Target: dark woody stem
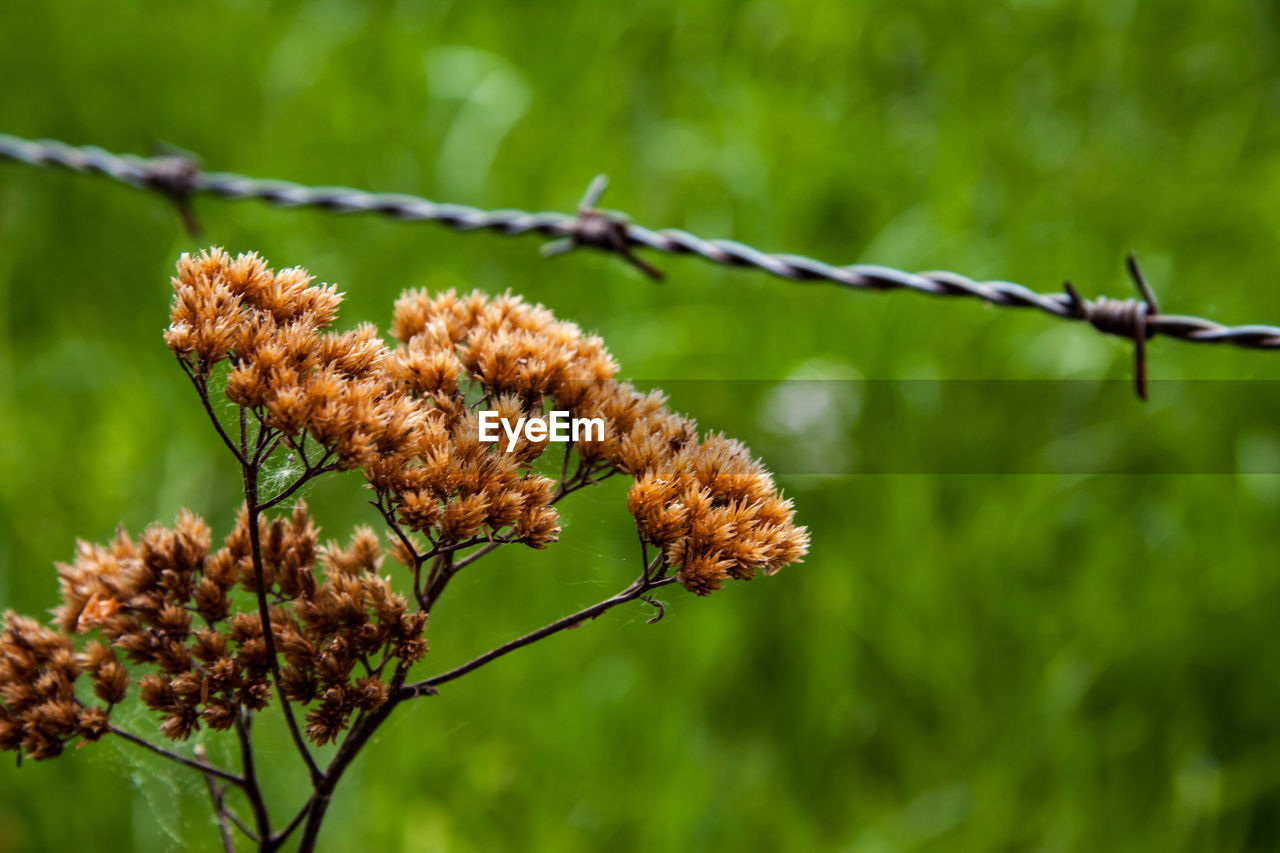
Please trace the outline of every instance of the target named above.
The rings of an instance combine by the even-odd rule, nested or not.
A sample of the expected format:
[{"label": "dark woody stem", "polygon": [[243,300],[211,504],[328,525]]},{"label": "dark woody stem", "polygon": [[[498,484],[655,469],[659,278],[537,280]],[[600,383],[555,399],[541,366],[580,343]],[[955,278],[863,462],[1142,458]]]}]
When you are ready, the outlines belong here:
[{"label": "dark woody stem", "polygon": [[642,598],[650,591],[676,581],[674,577],[658,577],[651,566],[647,566],[644,574],[622,592],[496,648],[455,669],[413,684],[405,684],[406,668],[399,663],[389,685],[390,691],[388,701],[375,712],[359,720],[348,734],[331,763],[325,770],[313,796],[286,828],[272,837],[271,842],[282,843],[304,819],[305,825],[297,850],[301,853],[312,853],[331,798],[342,775],[377,729],[401,702],[417,697],[436,694],[435,686],[460,677],[510,652],[597,617],[616,606]]},{"label": "dark woody stem", "polygon": [[[290,822],[274,833],[257,778],[247,717],[242,716],[236,720],[244,776],[238,776],[198,760],[185,758],[113,727],[112,731],[144,747],[204,773],[218,821],[225,850],[234,850],[230,827],[232,822],[264,851],[277,852],[301,826],[298,852],[313,853],[332,796],[342,776],[374,733],[402,701],[436,692],[435,687],[467,674],[511,652],[592,619],[623,603],[647,599],[648,592],[676,581],[646,564],[640,577],[616,595],[564,617],[495,648],[458,667],[416,683],[406,685],[407,667],[399,661],[390,682],[388,699],[378,710],[357,718],[328,766],[322,771],[307,747],[290,701],[285,696],[272,626],[259,522],[264,511],[284,501],[314,477],[339,467],[328,454],[314,463],[289,438],[270,434],[259,416],[252,448],[247,409],[239,407],[239,446],[232,442],[213,413],[205,383],[184,364],[216,429],[241,466],[258,613],[274,686],[292,739],[309,772],[313,791],[306,803]],[[437,562],[422,589],[415,581],[415,593],[422,611],[428,611],[455,572],[507,542],[503,540],[469,541],[434,548],[427,554],[419,554],[395,521],[394,509],[381,499],[372,502],[418,563],[417,581],[425,557],[434,556]],[[274,448],[282,441],[300,454],[306,470],[282,493],[263,501],[260,497],[260,467]],[[216,783],[220,779],[242,788],[252,808],[256,832],[247,828],[226,808],[224,789]],[[573,476],[566,478],[568,457],[566,452],[559,485],[550,502],[554,503],[576,490],[597,482],[588,466],[581,466]],[[480,544],[478,551],[454,560],[455,552]]]},{"label": "dark woody stem", "polygon": [[290,822],[288,825],[271,837],[270,842],[273,846],[273,849],[278,849],[285,842],[310,814],[311,806],[311,801],[309,798],[307,802]]},{"label": "dark woody stem", "polygon": [[426,603],[421,585],[421,570],[424,556],[418,553],[414,545],[397,521],[394,510],[388,506],[385,492],[379,491],[376,499],[369,502],[375,507],[383,517],[390,530],[395,534],[413,561],[412,571],[413,577],[413,591],[415,599],[423,610],[429,609]]},{"label": "dark woody stem", "polygon": [[304,811],[306,818],[303,834],[299,842],[298,853],[311,853],[314,849],[332,795],[342,776],[375,731],[389,716],[402,699],[403,684],[407,671],[403,664],[398,664],[390,684],[389,698],[380,708],[357,722],[348,734],[331,762],[322,775],[321,781]]},{"label": "dark woody stem", "polygon": [[204,762],[189,758],[161,747],[118,727],[111,725],[110,730],[113,734],[170,760],[199,771],[207,776],[211,776],[241,787],[245,785],[245,780],[241,777]]},{"label": "dark woody stem", "polygon": [[268,812],[258,781],[250,731],[250,718],[243,714],[237,714],[235,726],[240,747],[243,775],[245,782],[243,789],[253,809],[257,837],[260,843],[271,837],[271,826]]},{"label": "dark woody stem", "polygon": [[241,465],[245,465],[245,458],[227,434],[222,424],[213,410],[208,391],[207,374],[202,372],[196,372],[183,357],[179,357],[178,361],[182,369],[196,389],[204,409],[210,421],[226,446]]},{"label": "dark woody stem", "polygon": [[672,577],[654,579],[647,573],[624,590],[613,596],[502,645],[456,668],[416,683],[403,686],[402,698],[432,693],[436,686],[463,676],[506,654],[559,632],[595,618],[616,606],[639,599],[649,591],[675,582],[676,578]]},{"label": "dark woody stem", "polygon": [[472,563],[495,550],[503,544],[510,544],[504,540],[496,540],[488,543],[471,554],[456,560],[453,565],[453,569],[455,572]]},{"label": "dark woody stem", "polygon": [[443,592],[445,587],[456,571],[453,561],[453,551],[449,550],[438,555],[427,580],[427,587],[424,593],[424,599],[421,604],[423,611],[429,612],[436,601]]},{"label": "dark woody stem", "polygon": [[[258,502],[258,469],[256,465],[247,464],[242,467],[248,527],[255,581],[258,610],[268,659],[274,683],[292,740],[307,766],[314,787],[320,783],[322,775],[307,747],[296,721],[291,704],[284,693],[276,651],[267,598],[267,589],[260,537],[259,522],[261,507]],[[245,409],[240,407],[240,441],[242,458],[249,458],[248,445],[248,429]]]},{"label": "dark woody stem", "polygon": [[[617,469],[611,469],[601,472],[593,469],[580,463],[577,470],[573,476],[566,480],[562,479],[551,498],[550,503],[554,505],[569,494],[586,487],[598,484],[618,473]],[[600,477],[592,477],[593,473],[599,473]]]},{"label": "dark woody stem", "polygon": [[[225,853],[235,853],[235,845],[228,813],[225,802],[225,791],[219,784],[215,777],[205,773],[203,777],[214,809],[220,833],[221,840]],[[196,756],[203,760],[207,757],[202,746],[196,746]]]}]

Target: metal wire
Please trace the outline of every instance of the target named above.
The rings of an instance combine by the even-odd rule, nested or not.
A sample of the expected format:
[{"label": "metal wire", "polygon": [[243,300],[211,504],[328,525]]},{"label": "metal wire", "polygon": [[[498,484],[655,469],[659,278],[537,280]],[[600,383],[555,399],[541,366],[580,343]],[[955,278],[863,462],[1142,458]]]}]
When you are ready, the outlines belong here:
[{"label": "metal wire", "polygon": [[[964,296],[1002,307],[1033,308],[1060,319],[1089,321],[1097,330],[1141,342],[1157,335],[1191,342],[1224,344],[1253,349],[1280,349],[1280,326],[1251,324],[1228,326],[1200,317],[1162,314],[1131,257],[1130,271],[1144,298],[1085,300],[1069,284],[1065,293],[1041,293],[1008,281],[978,281],[950,271],[913,273],[876,265],[838,266],[800,255],[767,253],[733,240],[702,238],[679,229],[654,230],[631,223],[624,215],[595,209],[605,185],[603,176],[593,181],[576,214],[482,209],[401,194],[374,193],[343,187],[311,187],[285,181],[252,178],[232,173],[203,171],[190,158],[120,155],[92,146],[75,147],[56,140],[28,140],[0,133],[0,157],[42,167],[56,166],[78,172],[102,174],[134,187],[160,192],[177,205],[188,227],[195,228],[188,204],[191,195],[208,194],[230,199],[256,199],[278,207],[314,207],[338,213],[374,213],[405,221],[431,221],[459,231],[485,230],[510,235],[530,233],[561,239],[545,247],[544,254],[556,254],[582,245],[618,254],[654,279],[663,274],[631,251],[638,248],[679,255],[692,255],[717,264],[758,269],[775,276],[796,281],[823,281],[855,289],[912,291],[937,296]],[[1144,348],[1139,346],[1137,372],[1139,393],[1144,395]]]}]

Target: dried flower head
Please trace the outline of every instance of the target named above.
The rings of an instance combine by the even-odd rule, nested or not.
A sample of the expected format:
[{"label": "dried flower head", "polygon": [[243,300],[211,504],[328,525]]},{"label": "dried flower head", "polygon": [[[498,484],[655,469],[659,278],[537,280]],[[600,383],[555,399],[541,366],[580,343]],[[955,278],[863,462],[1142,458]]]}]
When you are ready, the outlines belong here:
[{"label": "dried flower head", "polygon": [[[339,467],[362,467],[381,504],[408,531],[426,538],[431,548],[399,543],[414,554],[479,542],[518,542],[541,549],[558,537],[559,519],[553,505],[566,491],[619,472],[636,478],[628,505],[646,542],[662,549],[667,565],[688,589],[703,594],[716,590],[725,578],[749,579],[758,570],[770,573],[801,558],[807,549],[807,531],[794,525],[791,503],[779,495],[769,474],[741,445],[717,435],[699,441],[695,423],[668,410],[661,394],[644,394],[614,378],[618,368],[600,339],[513,295],[408,292],[396,304],[392,330],[400,346],[390,351],[367,325],[345,335],[326,332],[341,298],[332,287],[311,286],[311,277],[298,268],[274,273],[255,255],[229,256],[217,249],[180,260],[168,343],[196,376],[206,375],[213,364],[229,359],[228,398],[254,411],[293,448],[310,436]],[[558,485],[531,466],[549,444],[521,439],[512,453],[480,441],[476,410],[489,406],[506,420],[543,415],[553,407],[605,422],[605,440],[577,442],[578,472]]]},{"label": "dried flower head", "polygon": [[[54,757],[65,741],[79,734],[93,741],[106,732],[110,709],[125,698],[132,677],[117,655],[122,651],[133,664],[142,703],[162,716],[161,731],[171,739],[185,739],[204,724],[218,731],[233,727],[241,710],[265,708],[271,696],[270,667],[260,621],[254,613],[231,613],[229,601],[238,589],[256,594],[255,574],[244,567],[251,559],[245,512],[218,551],[211,552],[209,530],[202,520],[184,510],[172,529],[153,525],[136,542],[121,531],[109,546],[78,543],[73,562],[59,566],[63,602],[55,611],[55,628],[7,613],[0,639],[0,749],[22,749],[33,758]],[[360,528],[345,549],[331,543],[322,547],[304,504],[299,503],[287,518],[260,519],[259,532],[268,579],[265,592],[277,605],[270,611],[274,645],[286,663],[284,690],[289,701],[316,707],[308,713],[307,735],[319,744],[330,741],[347,726],[351,713],[375,711],[388,696],[381,672],[388,661],[410,665],[425,655],[425,613],[414,612],[379,571],[383,547],[369,528]],[[75,695],[75,683],[85,675],[102,706],[84,706]],[[93,636],[77,654],[73,635],[88,633]],[[360,670],[361,663],[381,660],[380,666]]]},{"label": "dried flower head", "polygon": [[[220,820],[229,818],[215,778],[240,786],[255,807],[260,838],[283,842],[297,822],[274,834],[248,760],[242,777],[148,743],[113,726],[111,711],[131,693],[159,717],[162,736],[181,742],[200,729],[236,730],[247,752],[252,715],[277,702],[315,789],[305,815],[302,849],[310,849],[333,787],[354,754],[398,703],[423,695],[497,657],[630,601],[645,599],[659,586],[675,582],[700,595],[802,559],[809,539],[767,471],[741,444],[717,434],[700,437],[693,421],[670,411],[659,393],[643,393],[616,378],[618,368],[600,339],[513,295],[406,293],[395,305],[391,348],[367,324],[347,332],[330,331],[342,297],[298,268],[274,272],[259,257],[212,250],[179,260],[166,341],[196,390],[212,425],[240,467],[245,499],[232,528],[216,547],[210,525],[185,509],[171,527],[153,525],[135,538],[122,529],[106,544],[77,543],[71,562],[57,566],[62,599],[49,626],[9,612],[0,624],[0,749],[39,759],[55,757],[70,740],[95,741],[114,731],[204,773]],[[500,545],[549,546],[561,533],[557,504],[565,496],[619,473],[634,479],[626,500],[648,562],[627,590],[434,677],[410,684],[409,671],[427,652],[425,630],[430,609],[455,574]],[[385,543],[371,528],[358,527],[345,545],[325,542],[298,491],[320,475],[359,468],[387,530]],[[551,444],[522,435],[509,448],[480,440],[481,409],[510,421],[562,411],[603,423],[603,435],[588,433],[566,444],[558,464],[539,461]],[[341,743],[332,765],[322,770],[307,744]],[[210,393],[218,384],[236,412],[236,422],[225,426]],[[383,571],[387,552],[410,571]]]},{"label": "dried flower head", "polygon": [[[577,417],[602,419],[605,425],[605,441],[578,441],[579,473],[554,494],[536,496],[532,504],[542,513],[559,493],[619,472],[636,478],[627,503],[644,541],[662,549],[666,563],[686,588],[703,595],[719,588],[724,578],[750,579],[757,570],[770,574],[804,556],[808,543],[807,530],[794,525],[792,503],[779,495],[770,475],[741,444],[713,434],[700,442],[694,422],[669,411],[661,394],[643,394],[627,383],[615,381],[617,366],[598,337],[584,335],[574,324],[557,321],[549,311],[509,295],[490,300],[478,292],[461,299],[452,291],[434,297],[422,290],[406,294],[396,305],[393,333],[401,341],[388,366],[412,393],[431,400],[466,425],[465,436],[474,435],[474,426],[466,417],[468,399],[492,400],[503,418],[543,414],[551,408],[567,410]],[[425,476],[420,468],[401,464],[385,470],[374,483],[384,482],[413,520],[434,521],[447,491],[448,475],[460,466],[442,455]],[[486,453],[469,443],[461,467],[471,459],[532,461],[547,447],[524,442],[514,454]],[[495,507],[494,490],[480,492],[485,507]],[[491,517],[487,526],[500,536],[502,517]],[[468,383],[480,391],[468,397]]]}]

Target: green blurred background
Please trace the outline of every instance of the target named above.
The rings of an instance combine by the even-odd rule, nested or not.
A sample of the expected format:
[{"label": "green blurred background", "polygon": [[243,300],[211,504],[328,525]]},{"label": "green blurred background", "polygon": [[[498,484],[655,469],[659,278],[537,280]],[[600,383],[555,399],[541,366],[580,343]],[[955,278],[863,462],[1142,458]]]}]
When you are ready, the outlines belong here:
[{"label": "green blurred background", "polygon": [[[55,561],[69,558],[75,538],[106,539],[119,521],[134,531],[189,504],[225,533],[237,499],[237,478],[161,339],[176,255],[213,242],[309,269],[349,293],[341,323],[389,322],[392,301],[404,287],[512,289],[603,335],[627,374],[649,387],[671,384],[674,402],[708,426],[750,439],[794,498],[814,540],[806,563],[701,600],[675,589],[661,625],[639,604],[507,658],[396,714],[342,785],[323,838],[328,850],[1265,850],[1280,847],[1280,581],[1274,542],[1280,508],[1280,417],[1269,380],[1280,379],[1280,356],[1154,340],[1152,403],[1142,406],[1129,393],[1130,345],[1042,315],[911,295],[854,293],[662,257],[670,281],[653,286],[619,261],[590,253],[541,261],[536,240],[457,235],[436,227],[202,199],[196,207],[207,236],[193,242],[163,201],[106,180],[0,163],[0,606],[39,613],[56,602]],[[144,153],[159,140],[199,152],[207,166],[258,176],[404,192],[488,207],[570,210],[595,172],[614,179],[604,201],[641,221],[839,261],[950,269],[1053,291],[1069,276],[1088,294],[1129,295],[1120,259],[1136,248],[1169,310],[1238,323],[1280,321],[1275,240],[1280,224],[1280,11],[1272,2],[1139,1],[944,3],[922,0],[488,4],[431,2],[108,4],[60,0],[0,7],[0,131]],[[0,850],[217,849],[201,781],[112,742],[47,763],[0,768]],[[615,481],[570,503],[558,547],[496,555],[459,578],[434,615],[426,675],[623,587],[638,570],[624,483]],[[265,720],[257,733],[277,817],[293,811],[302,777],[280,726]],[[329,536],[373,519],[354,478],[307,495]],[[832,378],[825,419],[787,419],[787,377]]]}]

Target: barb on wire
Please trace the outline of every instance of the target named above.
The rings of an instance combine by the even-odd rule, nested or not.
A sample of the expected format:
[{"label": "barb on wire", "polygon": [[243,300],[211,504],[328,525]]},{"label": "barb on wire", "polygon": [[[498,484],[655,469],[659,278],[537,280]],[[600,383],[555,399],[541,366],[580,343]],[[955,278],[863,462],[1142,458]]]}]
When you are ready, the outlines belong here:
[{"label": "barb on wire", "polygon": [[662,272],[633,253],[628,239],[629,219],[623,215],[601,211],[595,207],[608,184],[607,176],[602,174],[593,179],[580,203],[577,218],[577,228],[570,236],[544,245],[541,252],[545,258],[571,251],[580,246],[591,246],[606,251],[613,251],[653,280],[660,281],[665,277]]},{"label": "barb on wire", "polygon": [[433,221],[458,231],[486,230],[508,235],[535,233],[558,240],[544,247],[544,254],[557,254],[584,246],[618,254],[649,277],[660,281],[663,273],[635,254],[636,249],[695,256],[720,265],[755,268],[771,275],[797,281],[824,281],[852,289],[905,290],[937,296],[965,296],[1001,307],[1033,308],[1060,319],[1086,321],[1102,332],[1135,340],[1135,385],[1145,399],[1146,341],[1158,335],[1189,342],[1226,344],[1249,349],[1280,349],[1280,326],[1255,324],[1228,326],[1203,318],[1161,313],[1152,291],[1131,257],[1129,270],[1142,294],[1143,300],[1085,299],[1069,284],[1065,293],[1039,293],[1022,285],[1004,281],[978,281],[950,271],[915,273],[874,265],[834,265],[800,255],[767,253],[733,240],[702,238],[678,229],[653,230],[635,224],[623,215],[595,208],[606,185],[603,175],[593,181],[575,215],[552,212],[532,213],[519,210],[485,210],[400,194],[376,193],[341,187],[318,187],[202,170],[192,157],[147,158],[115,154],[93,146],[76,147],[56,140],[28,140],[0,133],[0,157],[42,167],[55,166],[83,173],[98,173],[132,186],[159,192],[175,204],[189,229],[196,225],[188,204],[192,195],[207,194],[229,199],[255,199],[280,207],[314,207],[337,213],[374,213],[405,221]]},{"label": "barb on wire", "polygon": [[1127,259],[1127,269],[1143,299],[1118,300],[1101,297],[1095,301],[1084,300],[1070,281],[1063,282],[1076,316],[1084,319],[1099,331],[1132,339],[1135,343],[1135,368],[1134,375],[1136,391],[1140,399],[1147,400],[1146,342],[1154,333],[1149,322],[1160,315],[1160,307],[1154,291],[1142,273],[1135,254],[1131,252]]},{"label": "barb on wire", "polygon": [[202,232],[191,206],[190,198],[195,188],[194,181],[200,173],[199,166],[190,158],[179,155],[166,155],[153,158],[147,162],[144,181],[144,187],[158,191],[172,202],[187,233],[193,237],[198,237]]}]

